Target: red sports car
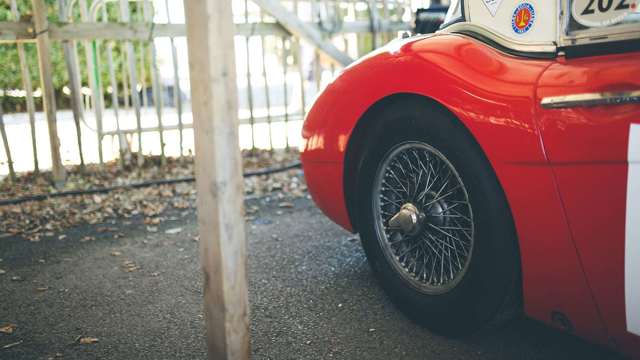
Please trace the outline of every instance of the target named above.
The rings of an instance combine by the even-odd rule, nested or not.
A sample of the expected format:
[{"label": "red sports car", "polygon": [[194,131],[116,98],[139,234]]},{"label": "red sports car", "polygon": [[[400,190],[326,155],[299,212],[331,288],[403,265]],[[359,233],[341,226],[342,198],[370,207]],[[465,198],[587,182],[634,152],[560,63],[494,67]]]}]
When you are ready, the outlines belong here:
[{"label": "red sports car", "polygon": [[301,154],[308,187],[315,201],[328,217],[348,230],[359,233],[370,265],[382,286],[400,309],[439,334],[459,335],[501,322],[520,312],[568,332],[614,348],[633,357],[640,357],[640,17],[638,0],[463,0],[453,1],[440,32],[396,40],[347,67],[317,98],[303,125],[304,147]]}]

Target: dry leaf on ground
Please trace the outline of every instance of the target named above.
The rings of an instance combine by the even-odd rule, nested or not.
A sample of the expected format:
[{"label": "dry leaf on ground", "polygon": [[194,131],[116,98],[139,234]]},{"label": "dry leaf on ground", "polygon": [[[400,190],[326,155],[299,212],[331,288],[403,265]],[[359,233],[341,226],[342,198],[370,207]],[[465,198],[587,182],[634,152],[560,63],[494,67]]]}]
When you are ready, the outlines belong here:
[{"label": "dry leaf on ground", "polygon": [[128,260],[123,262],[123,269],[127,272],[131,272],[136,271],[140,269],[140,267],[136,265],[133,261]]},{"label": "dry leaf on ground", "polygon": [[99,340],[99,339],[94,337],[90,337],[86,336],[88,337],[81,337],[78,339],[78,343],[86,345],[87,344],[93,344],[98,342]]},{"label": "dry leaf on ground", "polygon": [[182,230],[182,228],[180,227],[176,228],[172,228],[165,231],[166,234],[177,234],[181,232]]},{"label": "dry leaf on ground", "polygon": [[[43,241],[71,227],[88,224],[100,224],[100,231],[111,232],[116,230],[103,224],[111,219],[144,216],[146,225],[151,225],[151,233],[162,221],[161,214],[168,209],[195,209],[196,190],[193,183],[185,182],[175,184],[129,189],[120,189],[101,194],[96,194],[51,198],[41,201],[34,201],[13,205],[0,205],[0,237],[17,235],[34,242]],[[62,191],[75,190],[96,189],[145,181],[188,177],[193,175],[193,157],[186,157],[182,160],[167,157],[165,166],[161,166],[160,158],[155,156],[146,156],[143,167],[138,167],[134,164],[126,164],[123,169],[116,160],[102,165],[88,164],[84,173],[77,167],[67,167],[68,178]],[[276,191],[293,198],[305,196],[304,180],[300,169],[266,175],[244,178],[245,195],[260,196]],[[18,174],[17,180],[13,183],[7,178],[0,180],[0,200],[4,200],[35,195],[44,195],[59,191],[51,186],[47,178],[49,174],[44,172],[38,176],[28,173]],[[247,171],[263,168],[282,166],[298,160],[300,154],[295,148],[287,151],[269,151],[265,150],[243,151],[243,168]],[[60,240],[66,239],[66,235],[62,234],[56,237]],[[121,233],[115,233],[114,238],[122,237]],[[89,238],[82,238],[81,241],[94,240]]]},{"label": "dry leaf on ground", "polygon": [[0,326],[0,333],[8,334],[12,334],[15,330],[17,327],[17,325],[9,323],[10,324],[7,324]]}]

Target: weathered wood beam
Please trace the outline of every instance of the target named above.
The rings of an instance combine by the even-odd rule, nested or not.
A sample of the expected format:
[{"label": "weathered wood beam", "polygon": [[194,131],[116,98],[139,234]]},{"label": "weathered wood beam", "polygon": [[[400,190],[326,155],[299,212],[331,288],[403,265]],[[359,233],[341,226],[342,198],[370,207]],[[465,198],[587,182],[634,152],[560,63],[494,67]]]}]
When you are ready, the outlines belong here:
[{"label": "weathered wood beam", "polygon": [[237,110],[237,91],[234,46],[234,30],[231,0],[184,1],[187,27],[187,35],[195,141],[197,202],[201,263],[204,275],[204,307],[209,359],[215,360],[248,359],[250,351],[248,316],[248,293],[247,286],[245,222],[243,214],[243,194],[242,167],[238,141]]},{"label": "weathered wood beam", "polygon": [[[186,29],[185,24],[155,24],[152,29],[148,23],[99,23],[87,22],[85,23],[50,23],[50,39],[60,41],[106,39],[113,40],[129,40],[136,41],[160,37],[186,37]],[[13,43],[19,41],[24,42],[35,41],[32,24],[27,22],[14,22],[0,21],[0,43]],[[279,23],[256,23],[254,24],[236,24],[236,35],[245,36],[267,34],[272,35],[285,36],[289,34]]]},{"label": "weathered wood beam", "polygon": [[[17,47],[20,65],[22,84],[26,94],[26,106],[29,118],[34,166],[34,172],[39,174],[39,167],[37,147],[35,123],[35,105],[33,95],[33,90],[30,71],[28,67],[27,59],[25,51],[24,44],[18,41]],[[20,17],[16,0],[11,0],[11,11],[13,19],[17,21]]]},{"label": "weathered wood beam", "polygon": [[[97,144],[99,163],[103,163],[102,131],[103,129],[103,107],[104,102],[100,76],[100,68],[98,50],[98,43],[95,41],[88,41],[83,41],[83,45],[85,52],[87,75],[91,91],[91,104],[95,113],[96,125],[96,130]],[[89,21],[88,12],[88,5],[86,0],[79,0],[79,5],[81,20],[85,22]]]},{"label": "weathered wood beam", "polygon": [[[135,111],[137,132],[138,148],[138,152],[137,159],[138,165],[143,165],[144,159],[142,145],[141,118],[141,112],[140,99],[138,95],[137,88],[138,80],[135,60],[136,56],[134,45],[129,41],[125,41],[126,49],[129,79],[130,80],[131,96],[131,100]],[[119,0],[119,19],[128,24],[131,19],[128,0]]]},{"label": "weathered wood beam", "polygon": [[0,21],[0,43],[6,42],[11,43],[18,41],[35,41],[35,36],[33,30],[33,25],[28,22]]},{"label": "weathered wood beam", "polygon": [[10,179],[13,183],[16,179],[16,175],[14,170],[12,157],[7,135],[6,133],[4,121],[3,116],[3,111],[0,103],[0,136],[1,136],[7,161],[7,165],[9,170]]},{"label": "weathered wood beam", "polygon": [[53,82],[53,71],[50,52],[51,48],[51,44],[48,31],[47,8],[43,0],[32,0],[33,6],[33,19],[36,35],[41,86],[43,90],[43,104],[49,131],[49,138],[51,151],[52,167],[52,178],[56,186],[61,186],[64,182],[66,178],[66,173],[61,161],[60,152],[60,145],[57,128],[55,98]]},{"label": "weathered wood beam", "polygon": [[281,4],[279,0],[251,0],[275,18],[285,28],[291,33],[296,36],[304,39],[309,42],[331,58],[343,66],[350,64],[353,60],[350,56],[341,51],[328,39],[324,39],[321,30],[318,29],[316,25],[307,24],[300,20],[298,16],[288,10]]},{"label": "weathered wood beam", "polygon": [[[164,165],[166,160],[165,155],[165,146],[163,124],[162,114],[164,105],[163,100],[162,84],[160,80],[160,76],[157,61],[157,54],[155,45],[155,41],[151,40],[148,45],[148,50],[151,68],[151,78],[154,107],[156,110],[156,115],[159,129],[158,133],[159,135],[161,158],[161,164]],[[153,11],[151,3],[149,0],[143,0],[143,20],[151,25],[153,22]]]},{"label": "weathered wood beam", "polygon": [[[121,40],[146,40],[159,37],[186,37],[186,28],[184,24],[155,24],[152,31],[148,23],[98,23],[88,22],[86,23],[50,23],[50,39],[54,41],[89,40],[98,39]],[[27,22],[14,22],[0,21],[0,43],[29,42],[35,41],[35,36],[32,24]],[[241,36],[264,35],[287,36],[291,33],[279,23],[241,23],[235,25],[235,34]],[[370,22],[366,21],[345,22],[340,29],[332,34],[355,33],[368,33],[371,29]],[[407,31],[411,29],[411,25],[406,23],[395,23],[380,21],[380,31]],[[314,28],[314,23],[304,22],[305,26]]]}]

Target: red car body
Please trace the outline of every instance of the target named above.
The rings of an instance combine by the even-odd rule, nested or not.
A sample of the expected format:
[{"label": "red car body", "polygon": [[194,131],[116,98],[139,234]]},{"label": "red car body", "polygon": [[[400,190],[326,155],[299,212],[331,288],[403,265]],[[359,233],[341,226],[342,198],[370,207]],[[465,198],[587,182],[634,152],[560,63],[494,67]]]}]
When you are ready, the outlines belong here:
[{"label": "red car body", "polygon": [[[640,337],[628,331],[625,316],[625,216],[628,163],[628,144],[631,124],[640,122],[640,107],[637,103],[558,109],[543,108],[540,104],[543,98],[583,93],[640,90],[640,52],[573,58],[558,57],[538,59],[510,55],[466,35],[441,33],[392,43],[348,67],[321,94],[308,114],[303,129],[304,147],[301,155],[308,186],[314,200],[327,216],[346,229],[355,231],[348,208],[348,189],[354,175],[350,168],[354,165],[345,160],[356,126],[366,120],[365,113],[390,97],[406,93],[420,95],[438,102],[456,116],[477,140],[493,168],[508,200],[518,235],[521,260],[524,310],[528,316],[600,344],[611,346],[626,354],[640,357]],[[558,314],[569,321],[558,321]]]}]

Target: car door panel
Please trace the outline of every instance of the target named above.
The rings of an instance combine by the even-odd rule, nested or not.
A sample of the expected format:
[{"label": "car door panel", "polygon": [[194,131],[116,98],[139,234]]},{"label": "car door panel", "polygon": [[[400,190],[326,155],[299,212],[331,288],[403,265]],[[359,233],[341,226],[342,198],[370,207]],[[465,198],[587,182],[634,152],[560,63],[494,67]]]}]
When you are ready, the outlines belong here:
[{"label": "car door panel", "polygon": [[[633,186],[640,178],[630,177],[629,156],[630,135],[632,124],[640,124],[640,105],[624,95],[640,89],[640,74],[638,70],[640,52],[573,59],[561,58],[547,69],[540,79],[537,91],[538,102],[550,104],[549,100],[559,97],[580,95],[615,96],[616,100],[604,105],[595,105],[577,101],[558,108],[540,107],[536,111],[546,154],[552,168],[561,197],[573,239],[587,279],[600,314],[607,328],[609,341],[627,353],[638,344],[638,337],[628,330],[627,309],[632,303],[624,297],[630,290],[625,285],[625,272],[630,273],[625,267],[630,258],[628,242],[635,245],[639,239],[627,239],[629,234],[636,237],[637,231],[629,231],[640,225],[626,220],[629,210],[640,206],[634,198],[628,199],[628,186]],[[627,280],[627,285],[640,281],[636,278]]]}]

